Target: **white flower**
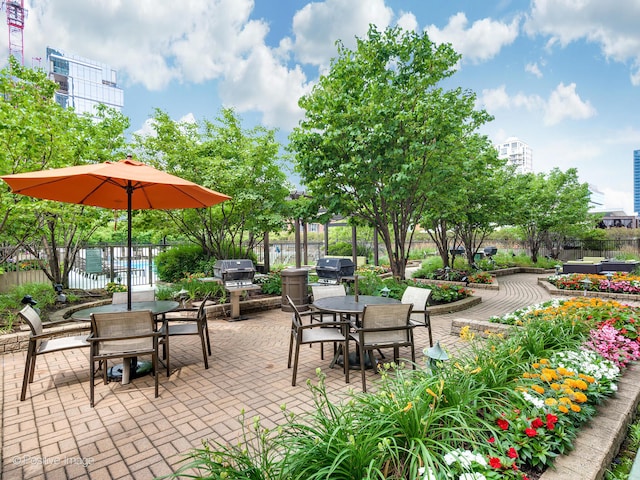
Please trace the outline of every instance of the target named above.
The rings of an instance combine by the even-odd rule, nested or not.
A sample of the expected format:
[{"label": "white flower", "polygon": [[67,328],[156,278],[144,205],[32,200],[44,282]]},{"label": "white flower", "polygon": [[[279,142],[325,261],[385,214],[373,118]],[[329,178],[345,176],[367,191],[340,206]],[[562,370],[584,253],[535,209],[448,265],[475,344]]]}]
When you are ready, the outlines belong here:
[{"label": "white flower", "polygon": [[425,467],[421,467],[417,470],[419,475],[424,475],[422,480],[437,480],[437,478],[433,471],[430,468],[427,472]]},{"label": "white flower", "polygon": [[479,473],[464,473],[459,476],[459,480],[486,480],[486,478],[483,474]]}]

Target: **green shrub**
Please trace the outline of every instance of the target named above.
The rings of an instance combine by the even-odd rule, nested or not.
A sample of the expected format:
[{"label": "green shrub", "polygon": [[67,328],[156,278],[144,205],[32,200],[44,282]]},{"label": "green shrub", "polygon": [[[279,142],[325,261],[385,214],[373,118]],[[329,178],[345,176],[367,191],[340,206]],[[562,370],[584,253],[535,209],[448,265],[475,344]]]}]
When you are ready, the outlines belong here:
[{"label": "green shrub", "polygon": [[[55,292],[52,285],[44,283],[29,283],[31,284],[17,285],[11,288],[9,292],[0,296],[0,331],[11,331],[17,316],[17,312],[23,308],[21,301],[25,295],[30,295],[37,303],[36,307],[43,310],[55,304]],[[47,318],[42,319],[47,321]]]},{"label": "green shrub", "polygon": [[186,274],[198,272],[203,261],[207,260],[205,257],[202,247],[194,245],[174,247],[158,254],[155,260],[157,270],[159,278],[163,281],[172,282],[176,282],[185,277]]},{"label": "green shrub", "polygon": [[[343,256],[351,257],[353,252],[352,251],[352,244],[347,242],[337,242],[328,246],[328,255]],[[360,256],[369,257],[370,251],[368,247],[360,245],[356,246],[357,255]]]},{"label": "green shrub", "polygon": [[255,278],[255,283],[260,285],[263,293],[267,294],[282,295],[282,281],[281,276],[279,271],[271,271],[268,275]]}]

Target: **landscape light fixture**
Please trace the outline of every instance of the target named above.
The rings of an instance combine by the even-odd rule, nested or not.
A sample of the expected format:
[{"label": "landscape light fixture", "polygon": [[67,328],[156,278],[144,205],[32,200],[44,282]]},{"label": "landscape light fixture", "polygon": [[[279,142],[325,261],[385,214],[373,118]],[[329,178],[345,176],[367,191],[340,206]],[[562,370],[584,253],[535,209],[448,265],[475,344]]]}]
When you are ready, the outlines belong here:
[{"label": "landscape light fixture", "polygon": [[444,349],[440,345],[439,341],[437,341],[435,346],[428,348],[424,348],[423,352],[428,359],[428,366],[429,370],[433,372],[438,369],[439,362],[447,361],[449,359],[448,355]]},{"label": "landscape light fixture", "polygon": [[587,277],[584,278],[584,279],[579,282],[583,284],[584,292],[584,294],[582,295],[586,296],[588,288],[592,285],[593,282]]}]

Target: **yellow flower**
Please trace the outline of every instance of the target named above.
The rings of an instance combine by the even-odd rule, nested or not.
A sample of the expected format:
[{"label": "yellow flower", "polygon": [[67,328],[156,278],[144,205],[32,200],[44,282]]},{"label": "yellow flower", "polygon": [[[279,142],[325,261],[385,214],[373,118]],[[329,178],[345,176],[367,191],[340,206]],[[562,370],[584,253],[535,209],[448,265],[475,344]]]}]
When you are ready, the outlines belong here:
[{"label": "yellow flower", "polygon": [[411,401],[409,401],[405,407],[404,406],[403,412],[407,412],[412,409],[413,405]]},{"label": "yellow flower", "polygon": [[540,364],[538,363],[533,363],[532,366],[537,369],[540,368]]},{"label": "yellow flower", "polygon": [[581,411],[581,407],[575,404],[571,404],[571,409],[572,411],[577,413]]},{"label": "yellow flower", "polygon": [[595,378],[591,376],[584,374],[580,373],[579,376],[580,378],[589,383],[593,383],[595,382]]},{"label": "yellow flower", "polygon": [[561,385],[557,383],[552,383],[549,387],[555,391],[559,391],[561,389]]},{"label": "yellow flower", "polygon": [[582,380],[575,380],[574,385],[575,383],[575,387],[581,390],[587,390],[588,388],[588,386],[586,382]]},{"label": "yellow flower", "polygon": [[553,398],[546,398],[544,403],[548,406],[554,406],[557,404],[557,400]]},{"label": "yellow flower", "polygon": [[570,398],[566,397],[560,397],[559,400],[560,403],[563,404],[569,404],[569,406],[572,402]]},{"label": "yellow flower", "polygon": [[583,403],[587,401],[587,397],[584,393],[580,392],[574,392],[574,397],[575,401],[580,402],[578,403]]},{"label": "yellow flower", "polygon": [[550,361],[548,359],[544,358],[542,359],[540,359],[540,364],[547,365],[551,364],[550,363]]},{"label": "yellow flower", "polygon": [[544,394],[545,391],[544,388],[541,387],[537,385],[534,385],[530,388],[540,394]]},{"label": "yellow flower", "polygon": [[565,414],[569,412],[569,410],[566,406],[562,405],[559,405],[558,410],[563,413],[565,413]]}]

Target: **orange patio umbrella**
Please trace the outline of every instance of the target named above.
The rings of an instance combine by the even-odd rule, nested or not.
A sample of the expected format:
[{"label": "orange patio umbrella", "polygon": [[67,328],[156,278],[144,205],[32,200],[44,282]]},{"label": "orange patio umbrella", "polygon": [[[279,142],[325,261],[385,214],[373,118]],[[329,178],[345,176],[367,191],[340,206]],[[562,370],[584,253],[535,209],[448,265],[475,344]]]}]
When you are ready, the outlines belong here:
[{"label": "orange patio umbrella", "polygon": [[181,178],[156,169],[143,163],[133,160],[130,156],[126,159],[114,162],[109,161],[102,163],[8,175],[0,177],[10,186],[13,193],[39,198],[75,204],[89,205],[113,209],[127,210],[127,223],[128,227],[127,240],[127,267],[128,309],[131,309],[131,211],[139,209],[169,209],[202,208],[214,205],[231,198],[226,195],[206,188]]}]

